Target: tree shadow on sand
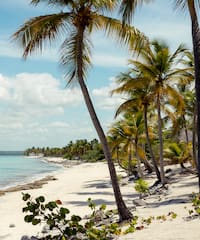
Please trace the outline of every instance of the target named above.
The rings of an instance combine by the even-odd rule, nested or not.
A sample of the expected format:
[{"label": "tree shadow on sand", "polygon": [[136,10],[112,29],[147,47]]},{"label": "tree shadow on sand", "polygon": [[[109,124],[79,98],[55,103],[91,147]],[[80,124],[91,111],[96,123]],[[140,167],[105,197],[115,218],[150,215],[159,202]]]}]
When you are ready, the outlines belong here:
[{"label": "tree shadow on sand", "polygon": [[[92,200],[97,206],[99,205],[106,204],[108,206],[110,205],[111,206],[115,204],[115,203],[114,201],[110,201],[103,199],[100,198],[96,199],[92,199]],[[71,204],[77,206],[88,206],[88,202],[83,200],[84,201],[78,201],[74,200],[76,201],[67,201],[63,203],[66,204]]]}]

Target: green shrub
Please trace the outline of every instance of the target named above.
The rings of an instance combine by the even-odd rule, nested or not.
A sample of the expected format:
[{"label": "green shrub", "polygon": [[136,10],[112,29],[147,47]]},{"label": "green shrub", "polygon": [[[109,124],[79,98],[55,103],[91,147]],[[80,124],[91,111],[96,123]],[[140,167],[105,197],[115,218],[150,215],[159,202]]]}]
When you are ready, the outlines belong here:
[{"label": "green shrub", "polygon": [[196,213],[196,214],[200,215],[200,194],[195,194],[193,197],[192,202],[194,209],[194,210]]},{"label": "green shrub", "polygon": [[135,190],[138,192],[142,195],[142,194],[150,192],[149,191],[149,187],[147,182],[141,178],[137,180],[136,179],[135,186]]},{"label": "green shrub", "polygon": [[[42,195],[32,200],[31,195],[27,194],[23,194],[23,199],[26,203],[26,205],[22,211],[28,214],[24,218],[25,222],[30,223],[34,225],[40,224],[42,222],[46,223],[49,227],[50,233],[48,236],[41,237],[37,239],[44,240],[66,240],[74,236],[77,240],[81,239],[94,240],[104,240],[113,239],[111,235],[118,235],[122,232],[117,223],[102,224],[98,227],[94,224],[96,224],[97,215],[99,214],[99,211],[103,212],[103,215],[108,217],[105,211],[106,209],[106,205],[102,204],[98,210],[95,204],[91,199],[88,199],[88,204],[92,211],[92,213],[87,221],[81,223],[82,217],[75,215],[69,216],[70,211],[66,208],[59,206],[63,204],[60,200],[52,201],[45,203],[45,199]],[[110,213],[112,212],[107,212],[107,214]]]}]

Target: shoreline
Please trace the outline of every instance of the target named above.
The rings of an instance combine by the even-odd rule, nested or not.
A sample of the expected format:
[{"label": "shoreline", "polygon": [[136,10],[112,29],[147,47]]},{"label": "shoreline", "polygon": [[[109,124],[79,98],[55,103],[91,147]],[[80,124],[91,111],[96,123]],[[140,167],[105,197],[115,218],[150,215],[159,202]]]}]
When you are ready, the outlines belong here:
[{"label": "shoreline", "polygon": [[40,157],[41,161],[44,161],[48,163],[55,164],[59,166],[61,168],[51,172],[47,172],[42,174],[35,175],[29,178],[28,179],[25,183],[21,182],[17,182],[4,187],[0,188],[0,197],[7,193],[12,192],[22,191],[25,190],[41,188],[44,184],[48,184],[49,181],[54,181],[57,179],[53,176],[55,175],[66,168],[71,167],[78,164],[81,164],[81,162],[76,160],[67,160],[63,158],[59,157]]}]

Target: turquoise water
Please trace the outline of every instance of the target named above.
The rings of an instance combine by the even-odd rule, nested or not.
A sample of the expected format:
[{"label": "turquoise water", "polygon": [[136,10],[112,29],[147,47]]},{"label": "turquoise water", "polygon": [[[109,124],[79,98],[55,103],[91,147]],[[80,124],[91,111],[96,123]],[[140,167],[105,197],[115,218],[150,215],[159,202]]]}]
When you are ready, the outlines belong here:
[{"label": "turquoise water", "polygon": [[61,167],[55,164],[49,163],[44,161],[40,158],[26,158],[23,156],[0,156],[0,189],[2,189],[11,186],[15,186],[19,184],[26,183],[42,177],[47,175],[57,170],[61,169]]}]

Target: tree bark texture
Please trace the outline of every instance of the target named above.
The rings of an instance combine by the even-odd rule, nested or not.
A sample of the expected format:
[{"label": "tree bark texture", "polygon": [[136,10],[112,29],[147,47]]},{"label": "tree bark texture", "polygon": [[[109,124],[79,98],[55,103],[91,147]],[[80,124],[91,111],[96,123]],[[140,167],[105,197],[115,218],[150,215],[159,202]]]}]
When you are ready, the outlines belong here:
[{"label": "tree bark texture", "polygon": [[166,182],[164,170],[164,166],[163,151],[163,147],[162,130],[162,123],[161,114],[160,97],[160,93],[158,93],[157,98],[157,103],[158,119],[158,129],[159,145],[159,153],[160,169],[160,173],[161,181],[162,185],[165,185]]},{"label": "tree bark texture", "polygon": [[147,142],[148,147],[149,151],[151,157],[155,172],[156,172],[156,175],[159,181],[161,182],[161,179],[160,172],[157,165],[154,155],[151,145],[149,134],[148,128],[147,117],[147,106],[144,106],[144,119],[145,127],[145,131]]}]

